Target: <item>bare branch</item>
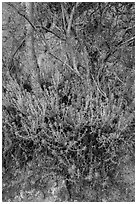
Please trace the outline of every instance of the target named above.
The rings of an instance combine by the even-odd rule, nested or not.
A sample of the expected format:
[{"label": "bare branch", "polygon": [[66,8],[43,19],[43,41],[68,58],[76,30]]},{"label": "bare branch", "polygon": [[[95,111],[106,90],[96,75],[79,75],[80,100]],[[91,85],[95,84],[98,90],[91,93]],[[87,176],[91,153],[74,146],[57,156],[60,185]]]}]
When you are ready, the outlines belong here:
[{"label": "bare branch", "polygon": [[125,41],[120,44],[120,47],[124,45],[125,44],[130,43],[135,40],[135,37],[133,37]]},{"label": "bare branch", "polygon": [[13,8],[15,9],[13,10],[16,10],[18,14],[26,19],[33,28],[35,30],[37,30],[33,23],[25,16],[27,15],[22,14],[14,5],[8,2],[6,3]]},{"label": "bare branch", "polygon": [[66,40],[63,38],[62,38],[52,31],[47,28],[42,26],[37,26],[37,27],[26,17],[27,16],[23,14],[12,4],[7,2],[7,4],[13,8],[15,9],[13,10],[16,10],[19,15],[25,18],[25,20],[27,20],[31,26],[32,26],[35,31],[38,31],[38,28],[42,28],[42,29],[47,31],[48,32],[52,33],[53,34],[57,37],[62,40]]},{"label": "bare branch", "polygon": [[61,3],[62,15],[63,23],[64,29],[66,32],[66,28],[65,17],[64,8],[63,3]]},{"label": "bare branch", "polygon": [[135,40],[135,37],[133,37],[123,42],[122,40],[119,44],[119,46],[118,46],[113,50],[112,50],[109,52],[104,60],[105,63],[111,55],[112,56],[119,48],[120,48],[124,45],[132,42]]},{"label": "bare branch", "polygon": [[75,11],[75,10],[77,3],[76,4],[73,8],[71,12],[70,17],[68,22],[67,35],[69,36],[70,35],[71,25],[72,27],[73,18]]},{"label": "bare branch", "polygon": [[47,28],[43,26],[37,26],[37,28],[41,28],[46,31],[49,32],[54,35],[58,38],[64,41],[67,39],[60,37],[62,36],[57,35],[56,33],[51,30],[50,30]]},{"label": "bare branch", "polygon": [[106,98],[107,98],[106,93],[102,90],[101,89],[98,83],[98,81],[97,83],[93,75],[91,74],[93,80],[98,90],[101,94],[102,95]]},{"label": "bare branch", "polygon": [[64,65],[66,65],[69,69],[75,73],[81,78],[82,78],[80,74],[78,73],[80,72],[78,72],[74,69],[68,64],[65,62],[65,63],[60,59],[52,53],[49,51],[48,50],[48,54],[49,54],[53,57],[59,61]]},{"label": "bare branch", "polygon": [[12,60],[16,54],[21,47],[22,47],[25,42],[25,40],[26,36],[25,36],[18,47],[17,48],[13,55],[12,56]]}]

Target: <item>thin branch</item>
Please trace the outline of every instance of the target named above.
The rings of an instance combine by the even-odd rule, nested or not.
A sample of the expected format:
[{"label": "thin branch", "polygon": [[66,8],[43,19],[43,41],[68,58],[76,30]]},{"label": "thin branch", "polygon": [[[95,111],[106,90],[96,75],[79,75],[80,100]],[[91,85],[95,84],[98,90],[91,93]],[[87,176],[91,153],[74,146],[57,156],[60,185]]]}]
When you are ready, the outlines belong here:
[{"label": "thin branch", "polygon": [[98,90],[101,94],[102,95],[106,98],[107,98],[106,93],[104,91],[103,92],[99,86],[98,81],[97,83],[93,75],[91,74],[93,80],[95,84],[96,85]]},{"label": "thin branch", "polygon": [[19,49],[20,49],[25,42],[26,35],[25,38],[24,37],[20,44],[15,51],[12,56],[9,62],[9,68],[10,66],[11,65],[14,58]]},{"label": "thin branch", "polygon": [[[72,27],[73,18],[75,11],[76,5],[75,5],[72,10],[70,16],[68,23],[67,33],[68,37],[70,35],[71,25]],[[77,4],[77,3],[76,2],[76,4]]]},{"label": "thin branch", "polygon": [[16,10],[18,14],[26,19],[33,28],[35,30],[37,30],[33,23],[25,16],[27,15],[22,14],[14,5],[8,2],[5,3],[7,4]]},{"label": "thin branch", "polygon": [[72,49],[71,34],[70,36],[72,24],[75,11],[76,8],[78,4],[76,2],[75,6],[73,6],[70,16],[68,21],[68,25],[66,33],[68,48],[71,56],[72,64],[73,62],[73,67],[75,71],[78,75],[80,75],[77,69],[77,66],[75,53],[73,47]]},{"label": "thin branch", "polygon": [[129,43],[135,40],[135,37],[133,37],[123,42],[122,41],[120,42],[118,47],[117,47],[113,50],[112,50],[109,52],[104,60],[105,63],[111,55],[112,56],[119,48],[120,48],[125,44]]},{"label": "thin branch", "polygon": [[38,31],[38,28],[42,28],[42,29],[47,31],[48,32],[52,33],[53,34],[57,37],[62,40],[66,40],[63,38],[62,38],[58,35],[52,31],[47,28],[42,26],[37,26],[37,27],[26,17],[27,16],[23,14],[12,4],[7,2],[7,4],[16,10],[19,15],[25,18],[25,21],[26,19],[35,31]]},{"label": "thin branch", "polygon": [[64,41],[67,39],[63,38],[52,31],[47,28],[43,26],[37,26],[37,28],[41,28],[46,31],[51,33],[57,37],[58,38]]},{"label": "thin branch", "polygon": [[125,84],[118,76],[116,72],[114,72],[114,74],[119,81],[124,85],[125,85]]},{"label": "thin branch", "polygon": [[122,43],[121,41],[120,47],[124,45],[125,44],[126,44],[135,40],[135,37],[133,37],[129,39]]},{"label": "thin branch", "polygon": [[[69,16],[65,8],[63,6],[64,10],[63,9],[64,13],[64,16],[66,19],[68,25],[69,20]],[[67,29],[66,28],[66,30],[67,30]]]},{"label": "thin branch", "polygon": [[62,1],[61,3],[62,15],[63,23],[64,29],[66,33],[66,27],[65,18],[64,7]]},{"label": "thin branch", "polygon": [[66,65],[69,69],[75,73],[81,78],[82,78],[80,74],[78,73],[80,72],[78,72],[74,69],[68,64],[65,62],[65,63],[60,59],[52,53],[49,51],[48,50],[48,54],[49,54],[53,57],[59,61],[64,65]]},{"label": "thin branch", "polygon": [[25,40],[26,36],[25,36],[18,47],[17,48],[13,55],[12,56],[12,60],[16,54],[21,47],[22,47],[23,43],[25,43]]}]

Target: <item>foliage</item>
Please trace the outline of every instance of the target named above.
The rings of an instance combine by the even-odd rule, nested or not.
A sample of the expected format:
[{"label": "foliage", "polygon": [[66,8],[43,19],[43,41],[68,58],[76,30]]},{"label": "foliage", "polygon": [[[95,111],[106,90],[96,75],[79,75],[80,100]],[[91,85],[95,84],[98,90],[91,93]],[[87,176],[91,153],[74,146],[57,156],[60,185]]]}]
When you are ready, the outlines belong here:
[{"label": "foliage", "polygon": [[[14,172],[17,168],[22,169],[26,167],[29,162],[35,163],[39,156],[43,154],[43,168],[48,169],[64,177],[71,200],[79,196],[81,201],[85,199],[82,187],[86,181],[95,189],[100,188],[105,189],[101,185],[107,177],[118,186],[116,178],[120,160],[126,153],[134,156],[135,132],[134,127],[135,123],[134,106],[134,28],[134,3],[80,3],[76,4],[71,2],[67,3],[41,3],[35,3],[35,8],[34,23],[36,28],[35,33],[35,47],[37,56],[41,51],[41,46],[44,50],[47,41],[49,47],[47,52],[50,57],[46,59],[44,66],[51,70],[59,70],[59,75],[58,82],[55,82],[54,74],[47,79],[41,67],[38,73],[38,79],[41,86],[41,93],[35,93],[29,80],[30,78],[29,74],[24,72],[23,68],[26,64],[25,58],[19,58],[20,55],[24,56],[24,51],[22,46],[14,57],[13,47],[17,50],[18,46],[13,44],[9,46],[7,42],[3,44],[3,57],[4,61],[3,66],[3,125],[3,169],[5,173]],[[10,36],[13,40],[19,36],[18,43],[24,34],[20,34],[19,30],[25,30],[21,27],[20,19],[24,22],[23,17],[15,15],[14,10],[6,5],[3,12],[10,8],[9,18],[13,20],[7,22],[6,33],[4,32],[3,38]],[[70,16],[74,6],[76,10],[71,28],[71,46],[70,43],[66,52],[64,39],[67,38],[67,29],[69,21],[66,16]],[[20,2],[14,4],[20,12],[26,12]],[[12,59],[13,63],[9,69],[9,59]],[[72,59],[71,48],[77,63]],[[63,8],[66,20],[63,21]],[[55,26],[48,25],[55,21]],[[8,52],[13,54],[6,55]],[[10,29],[13,33],[10,35]],[[40,42],[44,39],[44,43]]]}]

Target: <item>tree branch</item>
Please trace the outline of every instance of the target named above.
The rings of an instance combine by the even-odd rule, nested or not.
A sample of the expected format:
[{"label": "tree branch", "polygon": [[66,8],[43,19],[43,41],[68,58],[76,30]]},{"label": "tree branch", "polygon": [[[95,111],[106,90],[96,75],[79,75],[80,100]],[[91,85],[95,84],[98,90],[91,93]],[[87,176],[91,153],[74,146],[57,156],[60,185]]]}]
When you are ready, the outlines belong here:
[{"label": "tree branch", "polygon": [[66,33],[66,27],[65,18],[64,7],[62,1],[61,3],[62,15],[63,23],[64,29]]},{"label": "tree branch", "polygon": [[58,38],[64,41],[67,39],[63,38],[52,31],[47,28],[43,26],[37,26],[37,28],[41,28],[46,31],[49,32],[54,35]]},{"label": "tree branch", "polygon": [[120,42],[118,47],[117,47],[113,50],[112,50],[109,52],[104,60],[105,63],[111,55],[112,56],[119,48],[120,48],[125,44],[129,43],[135,40],[135,37],[133,37],[123,42],[122,41]]},{"label": "tree branch", "polygon": [[67,33],[68,37],[70,35],[71,25],[72,27],[73,18],[75,11],[75,9],[77,5],[77,2],[76,4],[73,8],[71,12],[70,17],[68,23]]},{"label": "tree branch", "polygon": [[60,59],[52,53],[49,51],[48,50],[48,54],[49,54],[53,57],[59,61],[64,65],[65,65],[72,71],[76,74],[81,78],[81,75],[78,73],[80,72],[78,72],[70,66],[70,65],[65,62],[65,63]]},{"label": "tree branch", "polygon": [[12,56],[12,60],[16,54],[21,47],[22,47],[23,43],[25,43],[25,40],[26,36],[25,36],[18,47],[17,48],[13,55]]},{"label": "tree branch", "polygon": [[10,60],[8,65],[10,69],[10,65],[11,65],[14,58],[19,49],[20,49],[25,42],[25,40],[26,36],[25,36],[18,47],[17,48],[13,54]]},{"label": "tree branch", "polygon": [[15,9],[13,10],[16,10],[18,14],[24,18],[26,19],[24,20],[27,20],[31,26],[32,26],[34,30],[37,30],[33,23],[25,16],[27,15],[22,14],[14,5],[8,2],[5,3],[7,4],[13,8]]},{"label": "tree branch", "polygon": [[13,4],[6,2],[7,4],[13,8],[15,9],[13,10],[16,10],[18,14],[24,18],[25,18],[25,21],[26,19],[35,31],[38,31],[38,28],[42,28],[42,29],[47,31],[48,32],[52,33],[53,34],[57,37],[62,40],[66,40],[63,38],[62,38],[52,31],[47,28],[42,26],[37,26],[37,27],[25,16],[27,15],[22,14]]}]

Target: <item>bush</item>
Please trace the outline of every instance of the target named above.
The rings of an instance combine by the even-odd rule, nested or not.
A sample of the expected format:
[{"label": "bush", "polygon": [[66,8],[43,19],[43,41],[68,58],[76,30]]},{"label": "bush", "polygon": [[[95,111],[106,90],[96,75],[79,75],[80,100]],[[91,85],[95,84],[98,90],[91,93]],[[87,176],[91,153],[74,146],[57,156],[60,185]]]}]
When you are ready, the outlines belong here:
[{"label": "bush", "polygon": [[[129,104],[125,97],[127,86],[122,88],[121,85],[116,86],[112,89],[110,85],[109,97],[105,98],[94,85],[92,82],[88,88],[85,79],[83,79],[83,83],[77,78],[75,76],[56,87],[52,83],[49,89],[43,88],[43,92],[38,98],[33,91],[29,91],[22,86],[18,84],[16,80],[12,78],[7,73],[8,83],[4,81],[3,102],[3,167],[7,173],[8,172],[17,168],[23,169],[30,161],[35,162],[36,158],[44,152],[45,168],[50,169],[64,176],[70,196],[74,193],[71,190],[73,185],[76,186],[75,193],[81,193],[81,187],[85,181],[88,182],[93,182],[93,186],[96,186],[96,180],[99,176],[102,180],[107,177],[111,177],[111,181],[115,179],[116,171],[121,156],[125,155],[125,150],[134,154],[134,100]],[[117,96],[115,95],[117,87],[120,89]],[[128,87],[128,90],[132,88],[132,95],[134,95],[134,91],[132,87]]]}]

